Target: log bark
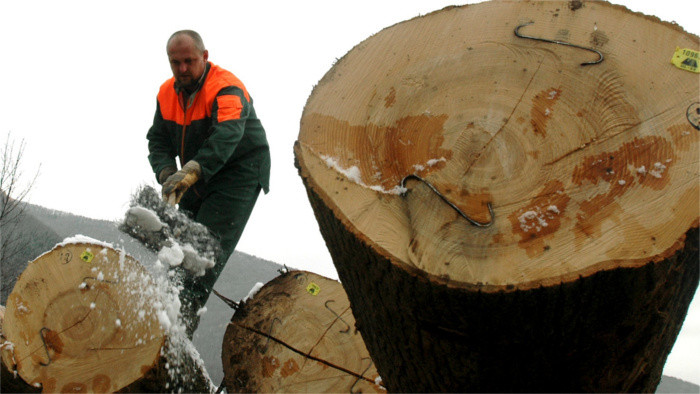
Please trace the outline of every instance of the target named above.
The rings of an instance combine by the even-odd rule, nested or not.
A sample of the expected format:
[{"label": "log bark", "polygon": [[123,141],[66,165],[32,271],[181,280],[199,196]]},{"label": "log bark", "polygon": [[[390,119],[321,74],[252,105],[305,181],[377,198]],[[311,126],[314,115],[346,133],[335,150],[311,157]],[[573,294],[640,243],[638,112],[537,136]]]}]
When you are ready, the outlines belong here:
[{"label": "log bark", "polygon": [[227,391],[232,392],[385,392],[376,380],[379,376],[360,336],[355,329],[354,320],[347,297],[341,285],[336,281],[306,271],[291,271],[276,278],[264,286],[253,299],[241,304],[227,328],[222,347],[222,360]]},{"label": "log bark", "polygon": [[700,39],[677,26],[604,2],[522,2],[500,1],[445,9],[392,26],[362,42],[337,62],[314,89],[304,109],[295,154],[297,167],[369,352],[390,391],[654,391],[698,284],[699,149],[697,74],[676,67],[670,61],[678,47],[698,50]]},{"label": "log bark", "polygon": [[159,321],[156,306],[159,300],[153,279],[138,262],[129,256],[106,245],[91,243],[70,243],[59,245],[30,263],[18,279],[8,300],[3,329],[4,339],[13,345],[3,349],[2,355],[3,365],[14,371],[30,387],[38,387],[47,392],[70,392],[79,391],[102,392],[126,391],[145,392],[161,392],[174,390],[172,371],[168,370],[167,347],[173,344],[166,341],[166,334]]}]

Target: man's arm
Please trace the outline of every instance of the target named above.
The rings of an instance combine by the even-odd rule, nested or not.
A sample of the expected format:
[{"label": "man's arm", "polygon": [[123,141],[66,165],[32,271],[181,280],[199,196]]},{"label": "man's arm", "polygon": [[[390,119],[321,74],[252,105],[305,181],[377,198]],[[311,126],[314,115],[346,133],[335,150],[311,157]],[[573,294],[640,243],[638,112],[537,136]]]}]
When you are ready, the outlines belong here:
[{"label": "man's arm", "polygon": [[247,120],[253,106],[246,99],[243,91],[239,88],[232,86],[223,89],[219,92],[213,104],[211,134],[198,151],[193,160],[200,164],[203,178],[207,182],[224,166],[238,146],[244,134]]},{"label": "man's arm", "polygon": [[168,135],[160,109],[158,102],[153,124],[147,134],[149,154],[148,158],[157,180],[161,185],[164,181],[165,175],[174,173],[177,169],[175,159],[177,154],[171,142],[171,136]]}]

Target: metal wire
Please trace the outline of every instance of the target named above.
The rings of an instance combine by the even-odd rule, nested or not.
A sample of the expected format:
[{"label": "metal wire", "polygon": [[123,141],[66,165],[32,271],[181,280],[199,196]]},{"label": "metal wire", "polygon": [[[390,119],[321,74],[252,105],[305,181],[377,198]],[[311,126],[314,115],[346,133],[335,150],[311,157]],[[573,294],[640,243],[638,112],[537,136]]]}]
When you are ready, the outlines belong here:
[{"label": "metal wire", "polygon": [[414,174],[410,174],[403,178],[401,182],[401,187],[405,188],[406,181],[409,179],[415,179],[420,181],[425,184],[446,203],[456,211],[461,216],[465,219],[471,224],[477,227],[489,227],[494,223],[495,219],[495,215],[492,206],[491,201],[487,203],[488,208],[491,218],[491,219],[488,223],[479,222],[469,217],[460,209],[453,203],[449,200],[441,193],[428,181],[419,176]]},{"label": "metal wire", "polygon": [[269,344],[271,338],[273,338],[272,333],[275,322],[279,322],[279,324],[283,324],[279,318],[275,317],[270,323],[270,327],[266,335],[267,339],[265,344],[264,347],[262,347],[258,346],[258,350],[261,354],[265,354],[267,352]]},{"label": "metal wire", "polygon": [[338,332],[345,333],[349,333],[349,332],[351,328],[349,324],[336,312],[327,305],[331,302],[335,302],[335,300],[327,300],[324,305],[332,314],[336,316],[336,318],[343,322],[347,327],[345,330],[341,330]]},{"label": "metal wire", "polygon": [[45,339],[44,335],[44,331],[52,331],[46,327],[42,327],[40,330],[40,336],[48,359],[48,363],[45,363],[41,361],[38,363],[43,366],[47,366],[51,364],[52,360],[49,351],[48,346]]},{"label": "metal wire", "polygon": [[515,28],[514,33],[517,37],[522,38],[535,40],[545,42],[568,46],[589,51],[596,53],[600,58],[596,60],[591,62],[585,62],[580,64],[581,66],[594,65],[600,63],[604,60],[603,54],[597,50],[593,49],[594,48],[585,47],[567,42],[536,37],[524,35],[519,32],[522,27],[534,24],[534,21],[531,21],[520,25]]},{"label": "metal wire", "polygon": [[235,310],[237,311],[239,309],[240,305],[240,304],[224,296],[220,293],[214,289],[212,289],[213,293],[217,296],[225,303],[230,307]]},{"label": "metal wire", "polygon": [[[690,105],[687,109],[686,114],[687,119],[689,122],[695,129],[700,130],[700,103],[696,102],[691,104]],[[691,116],[694,111],[695,113],[693,118],[691,118]]]},{"label": "metal wire", "polygon": [[355,380],[353,384],[350,388],[350,393],[353,394],[361,393],[363,391],[356,391],[358,392],[353,391],[355,387],[360,380],[364,378],[365,373],[367,373],[373,364],[373,361],[368,357],[364,357],[360,360],[364,360],[369,359],[369,364],[357,379]]}]

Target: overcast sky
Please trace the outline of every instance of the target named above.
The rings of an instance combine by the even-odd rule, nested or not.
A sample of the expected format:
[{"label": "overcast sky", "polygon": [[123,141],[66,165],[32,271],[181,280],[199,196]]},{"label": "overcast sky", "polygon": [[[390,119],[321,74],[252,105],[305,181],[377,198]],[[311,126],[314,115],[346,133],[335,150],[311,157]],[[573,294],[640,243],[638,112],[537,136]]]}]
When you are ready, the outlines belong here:
[{"label": "overcast sky", "polygon": [[[26,143],[23,172],[28,175],[41,169],[29,199],[32,203],[93,218],[121,220],[134,190],[142,184],[156,184],[147,159],[146,132],[152,122],[158,86],[171,75],[165,52],[165,41],[173,31],[188,28],[201,33],[213,62],[233,71],[246,85],[255,102],[256,110],[266,129],[272,152],[271,194],[261,196],[237,250],[333,278],[337,277],[293,161],[292,146],[298,135],[301,112],[313,87],[339,58],[364,39],[390,25],[460,2],[438,0],[268,1],[45,1],[0,1],[0,32],[3,54],[0,64],[0,135],[4,143],[7,133]],[[700,312],[696,300],[678,343],[683,350],[673,350],[665,373],[700,384]],[[615,1],[631,9],[678,23],[691,33],[700,34],[700,7],[695,0]]]}]

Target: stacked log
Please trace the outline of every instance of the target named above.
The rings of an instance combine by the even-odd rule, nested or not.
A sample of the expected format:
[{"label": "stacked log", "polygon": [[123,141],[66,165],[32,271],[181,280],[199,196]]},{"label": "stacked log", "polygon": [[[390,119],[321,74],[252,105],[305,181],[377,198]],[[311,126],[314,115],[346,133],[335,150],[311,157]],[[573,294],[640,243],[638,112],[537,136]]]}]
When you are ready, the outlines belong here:
[{"label": "stacked log", "polygon": [[445,9],[389,27],[362,42],[339,60],[316,86],[305,107],[295,153],[297,167],[370,355],[389,391],[562,391],[654,391],[698,284],[699,162],[698,75],[671,58],[698,51],[700,39],[677,26],[604,2],[496,1]]},{"label": "stacked log", "polygon": [[[163,305],[151,275],[132,257],[105,244],[84,242],[60,244],[30,263],[18,279],[12,292],[9,296],[4,320],[2,358],[3,370],[12,374],[14,379],[6,380],[3,373],[2,387],[3,391],[83,392],[113,392],[118,391],[155,392],[178,390],[171,383],[174,375],[168,369],[167,333],[164,327]],[[205,384],[196,387],[209,390],[209,386]]]},{"label": "stacked log", "polygon": [[276,278],[261,288],[253,298],[241,303],[226,330],[222,347],[222,361],[225,377],[224,382],[228,392],[383,392],[376,370],[360,336],[355,329],[353,315],[342,286],[336,281],[306,271],[291,271]]}]

